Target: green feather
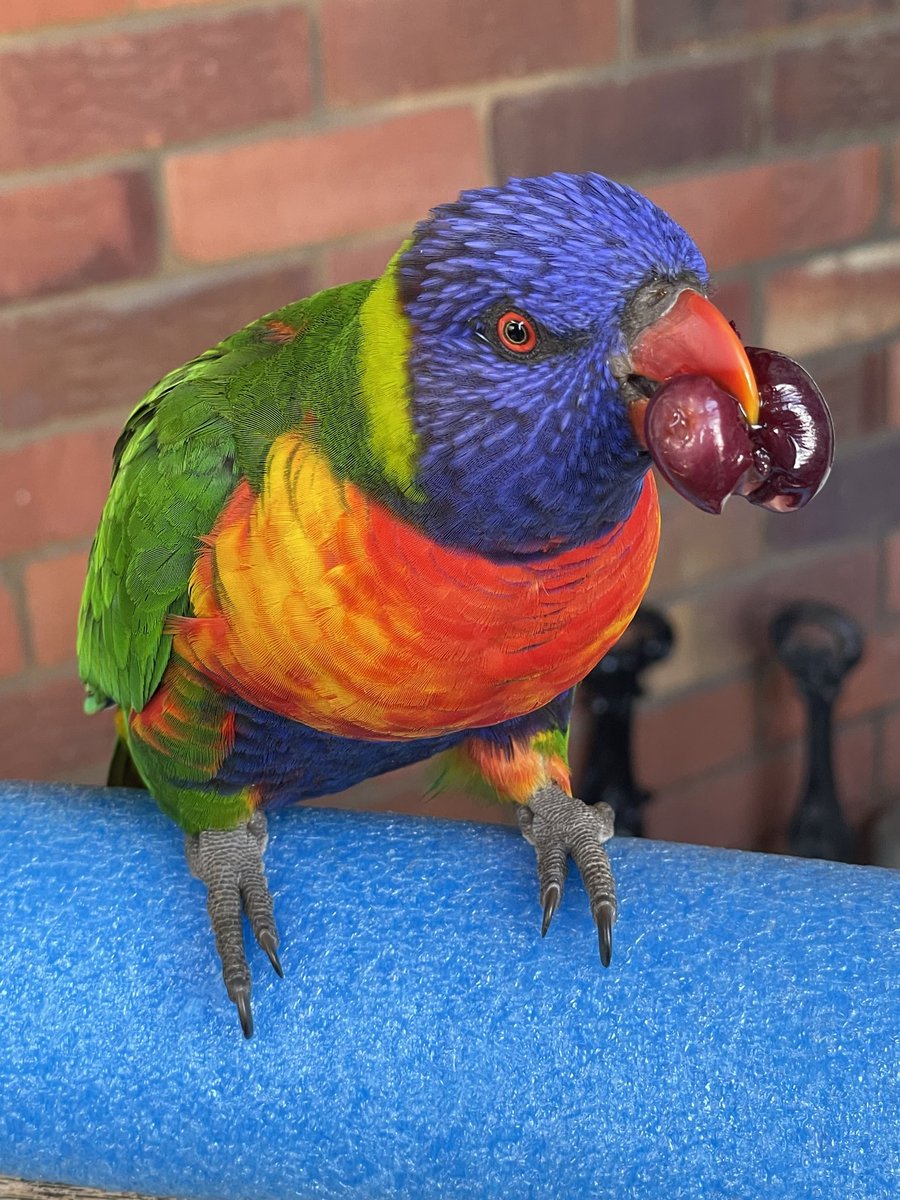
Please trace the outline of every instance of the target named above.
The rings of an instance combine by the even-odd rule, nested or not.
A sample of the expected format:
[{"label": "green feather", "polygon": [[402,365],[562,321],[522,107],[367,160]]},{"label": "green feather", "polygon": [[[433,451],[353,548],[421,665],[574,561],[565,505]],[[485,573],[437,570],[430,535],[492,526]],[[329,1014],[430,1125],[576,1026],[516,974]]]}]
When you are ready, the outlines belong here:
[{"label": "green feather", "polygon": [[[88,690],[88,712],[113,701],[126,709],[141,710],[158,685],[168,660],[171,638],[163,632],[168,613],[185,609],[188,581],[201,534],[209,531],[236,481],[232,442],[227,420],[209,404],[203,412],[190,403],[197,374],[210,369],[210,354],[165,377],[132,414],[116,446],[111,490],[92,549],[79,622],[78,650],[80,670]],[[195,431],[188,442],[173,443],[165,438],[166,413],[183,406],[194,414]],[[210,489],[198,488],[192,474],[213,473],[216,485]],[[221,354],[219,365],[224,367],[227,354]]]},{"label": "green feather", "polygon": [[[171,636],[165,632],[167,616],[190,614],[188,585],[202,537],[209,534],[235,486],[245,478],[255,490],[261,489],[271,443],[283,432],[304,429],[326,455],[336,473],[380,498],[400,491],[414,495],[415,446],[404,385],[408,339],[396,304],[387,303],[395,287],[390,267],[377,288],[369,281],[331,289],[265,316],[159,381],[131,414],[114,450],[111,489],[92,548],[79,623],[78,648],[80,670],[87,689],[86,709],[93,712],[113,702],[127,710],[141,711],[160,683],[171,653]],[[392,386],[390,397],[362,383],[374,355]],[[385,420],[390,405],[397,409],[392,423]],[[385,355],[395,360],[385,373]]]}]

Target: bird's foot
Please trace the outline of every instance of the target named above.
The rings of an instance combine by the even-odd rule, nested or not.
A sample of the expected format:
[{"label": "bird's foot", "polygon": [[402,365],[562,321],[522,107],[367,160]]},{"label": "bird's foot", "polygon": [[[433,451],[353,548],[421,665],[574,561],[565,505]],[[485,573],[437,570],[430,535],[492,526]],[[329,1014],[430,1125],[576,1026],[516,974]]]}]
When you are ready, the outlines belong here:
[{"label": "bird's foot", "polygon": [[612,932],[617,914],[616,890],[609,857],[603,845],[614,833],[613,810],[605,803],[590,806],[566,793],[557,784],[548,784],[538,789],[517,812],[522,835],[535,847],[543,915],[542,936],[546,933],[561,899],[570,856],[576,863],[588,894],[592,914],[598,931],[599,953],[604,967],[609,965],[612,949]]},{"label": "bird's foot", "polygon": [[208,892],[208,909],[228,995],[237,1008],[244,1036],[250,1038],[253,1032],[253,1018],[250,1000],[251,978],[244,950],[243,913],[247,915],[253,934],[280,978],[283,974],[278,952],[279,938],[273,915],[273,900],[268,888],[263,865],[263,855],[267,842],[266,820],[262,812],[256,811],[248,822],[234,829],[211,829],[185,838],[186,855],[191,872],[206,884]]}]

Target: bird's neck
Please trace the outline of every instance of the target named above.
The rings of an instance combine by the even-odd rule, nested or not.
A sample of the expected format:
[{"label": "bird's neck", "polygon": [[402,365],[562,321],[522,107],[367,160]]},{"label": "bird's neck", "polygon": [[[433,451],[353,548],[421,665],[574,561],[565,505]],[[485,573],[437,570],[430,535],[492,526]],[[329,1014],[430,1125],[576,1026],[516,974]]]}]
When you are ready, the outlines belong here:
[{"label": "bird's neck", "polygon": [[377,279],[360,307],[358,357],[360,392],[364,413],[368,446],[388,485],[413,500],[419,499],[415,483],[418,446],[411,413],[409,366],[412,337],[410,324],[403,310],[398,293],[396,270],[402,247],[388,265],[381,277]]}]

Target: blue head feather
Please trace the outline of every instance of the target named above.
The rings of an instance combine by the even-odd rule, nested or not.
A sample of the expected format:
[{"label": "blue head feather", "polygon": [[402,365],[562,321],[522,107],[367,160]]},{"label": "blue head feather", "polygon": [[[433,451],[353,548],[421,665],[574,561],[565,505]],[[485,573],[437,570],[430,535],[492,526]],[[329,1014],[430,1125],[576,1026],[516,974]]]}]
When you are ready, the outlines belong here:
[{"label": "blue head feather", "polygon": [[[626,350],[623,320],[630,296],[647,280],[696,276],[704,286],[708,278],[705,262],[691,239],[670,217],[633,189],[595,174],[556,174],[463,193],[457,202],[437,208],[419,227],[399,264],[400,295],[413,329],[411,372],[413,419],[420,449],[418,481],[428,499],[418,518],[434,537],[487,554],[533,553],[546,544],[570,546],[592,541],[630,514],[649,462],[633,438],[622,393],[609,361]],[[506,306],[529,314],[542,327],[546,352],[528,359],[503,354],[479,336],[479,327]]]}]

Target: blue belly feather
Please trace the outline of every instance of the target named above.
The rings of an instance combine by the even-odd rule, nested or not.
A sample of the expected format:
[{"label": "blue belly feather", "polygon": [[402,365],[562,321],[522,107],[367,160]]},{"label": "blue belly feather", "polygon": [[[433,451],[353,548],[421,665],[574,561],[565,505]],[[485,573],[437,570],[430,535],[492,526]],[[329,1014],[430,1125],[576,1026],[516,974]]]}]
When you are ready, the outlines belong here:
[{"label": "blue belly feather", "polygon": [[281,807],[301,801],[338,792],[366,779],[429,758],[455,746],[470,737],[480,737],[512,748],[513,740],[525,740],[545,729],[567,726],[573,692],[569,691],[532,713],[488,728],[459,731],[433,737],[389,742],[347,738],[323,732],[236,698],[232,701],[235,714],[235,738],[233,748],[208,786],[219,790],[236,791],[250,785],[260,785],[266,807]]}]

